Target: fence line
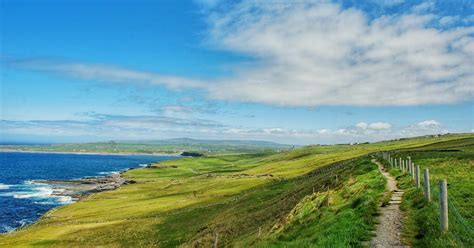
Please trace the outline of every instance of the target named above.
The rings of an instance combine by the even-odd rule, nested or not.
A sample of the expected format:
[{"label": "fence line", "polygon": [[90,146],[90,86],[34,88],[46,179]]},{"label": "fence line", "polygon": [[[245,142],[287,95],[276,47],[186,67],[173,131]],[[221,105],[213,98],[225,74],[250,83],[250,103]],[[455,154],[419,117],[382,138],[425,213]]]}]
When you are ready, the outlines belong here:
[{"label": "fence line", "polygon": [[[430,194],[437,194],[439,202],[440,230],[443,233],[448,231],[450,221],[454,222],[464,227],[463,234],[456,234],[460,239],[464,239],[472,237],[474,233],[474,228],[466,218],[471,219],[473,216],[458,203],[452,196],[448,194],[448,184],[446,179],[439,180],[438,187],[435,187],[433,191],[430,186],[430,177],[428,168],[424,168],[423,179],[423,187],[421,187],[421,182],[420,175],[421,173],[419,165],[415,165],[414,161],[408,155],[406,158],[398,157],[394,157],[390,152],[380,152],[375,154],[376,156],[385,160],[391,167],[399,170],[404,174],[406,173],[413,181],[416,188],[422,188],[426,202],[430,203],[432,198]],[[462,195],[460,192],[453,189],[449,189],[450,191],[454,192],[458,195]]]}]

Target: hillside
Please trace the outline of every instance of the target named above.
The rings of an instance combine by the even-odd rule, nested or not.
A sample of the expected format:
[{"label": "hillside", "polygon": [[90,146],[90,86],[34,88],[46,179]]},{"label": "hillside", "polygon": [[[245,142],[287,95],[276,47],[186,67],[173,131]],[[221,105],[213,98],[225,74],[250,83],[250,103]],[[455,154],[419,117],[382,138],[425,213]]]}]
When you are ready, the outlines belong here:
[{"label": "hillside", "polygon": [[[472,170],[474,135],[447,135],[439,137],[426,137],[357,145],[309,146],[276,153],[262,153],[231,155],[218,155],[200,158],[186,158],[157,164],[152,167],[128,171],[125,176],[136,181],[117,190],[95,194],[80,202],[50,211],[35,224],[13,233],[0,236],[0,246],[114,246],[127,247],[134,246],[157,247],[207,247],[217,242],[219,246],[254,247],[332,247],[361,246],[371,238],[375,226],[379,202],[387,201],[383,185],[385,181],[367,155],[380,151],[392,151],[404,155],[409,153],[415,160],[439,169],[436,175],[445,176],[460,182],[457,190],[469,200],[472,187],[471,174]],[[415,214],[409,214],[411,223],[405,232],[406,240],[416,246],[425,244],[418,234],[419,230]],[[449,169],[443,170],[446,165],[445,161],[456,165],[456,174],[448,173]],[[464,209],[472,215],[472,205],[467,201]],[[411,211],[410,197],[405,204],[406,211]]]},{"label": "hillside", "polygon": [[267,152],[289,149],[294,146],[264,141],[240,140],[198,140],[186,138],[179,138],[179,139],[132,141],[117,141],[90,143],[56,144],[48,145],[0,145],[0,151],[20,151],[43,152],[62,152],[85,153],[111,153],[158,154],[162,153],[169,154],[173,154],[180,153],[184,151],[193,152],[197,152],[206,154],[235,153],[244,153]]},{"label": "hillside", "polygon": [[[415,187],[411,178],[397,169],[390,169],[391,174],[398,178],[401,187],[407,191],[402,206],[407,215],[404,236],[406,242],[418,247],[474,247],[474,204],[473,200],[474,184],[474,138],[468,138],[447,142],[437,143],[413,149],[397,151],[392,156],[406,157],[410,156],[416,164],[420,166],[420,170],[429,169],[430,173],[431,189],[433,197],[431,204],[424,200],[423,190]],[[439,231],[439,194],[438,183],[439,179],[447,179],[448,185],[449,231],[442,236]]]}]

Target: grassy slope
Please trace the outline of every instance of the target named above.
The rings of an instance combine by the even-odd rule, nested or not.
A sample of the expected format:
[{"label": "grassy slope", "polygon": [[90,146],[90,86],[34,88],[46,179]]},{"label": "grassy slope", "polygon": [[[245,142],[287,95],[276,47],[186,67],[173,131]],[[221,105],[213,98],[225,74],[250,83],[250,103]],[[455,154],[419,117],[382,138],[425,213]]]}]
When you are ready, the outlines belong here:
[{"label": "grassy slope", "polygon": [[[474,192],[474,144],[474,138],[470,138],[430,145],[415,149],[398,152],[396,156],[411,156],[413,160],[422,169],[429,168],[430,172],[430,180],[432,191],[432,203],[428,204],[424,199],[422,190],[415,188],[411,178],[397,169],[391,170],[391,173],[399,178],[401,188],[407,189],[402,207],[407,212],[407,216],[404,234],[406,240],[415,247],[474,247],[474,202],[472,201]],[[449,233],[441,235],[439,229],[439,222],[438,187],[437,183],[439,179],[448,179],[449,207]]]},{"label": "grassy slope", "polygon": [[316,192],[305,197],[286,217],[283,222],[276,225],[270,234],[259,243],[257,247],[360,247],[363,243],[371,238],[371,232],[376,221],[377,209],[379,203],[384,192],[386,181],[378,171],[377,166],[370,162],[370,158],[357,160],[350,169],[341,171],[338,178],[341,182],[325,192]]},{"label": "grassy slope", "polygon": [[[216,232],[220,233],[219,240],[221,244],[250,244],[259,243],[260,239],[256,240],[255,235],[259,227],[268,239],[260,242],[279,242],[278,236],[273,236],[272,227],[288,214],[304,197],[311,194],[313,186],[317,191],[325,190],[329,187],[338,191],[334,178],[326,175],[312,175],[308,173],[318,168],[341,161],[357,157],[376,151],[415,147],[466,136],[455,135],[436,138],[422,138],[355,146],[311,146],[275,154],[233,155],[182,159],[163,163],[155,169],[140,169],[127,172],[126,176],[136,180],[137,184],[127,185],[118,190],[96,194],[81,202],[59,208],[49,212],[37,223],[11,234],[0,236],[0,246],[25,245],[105,245],[114,246],[145,245],[149,246],[206,245],[212,241]],[[348,202],[340,201],[337,206],[342,209]],[[357,175],[341,171],[340,175]],[[324,215],[331,219],[331,215]],[[340,196],[341,192],[334,193]]]}]

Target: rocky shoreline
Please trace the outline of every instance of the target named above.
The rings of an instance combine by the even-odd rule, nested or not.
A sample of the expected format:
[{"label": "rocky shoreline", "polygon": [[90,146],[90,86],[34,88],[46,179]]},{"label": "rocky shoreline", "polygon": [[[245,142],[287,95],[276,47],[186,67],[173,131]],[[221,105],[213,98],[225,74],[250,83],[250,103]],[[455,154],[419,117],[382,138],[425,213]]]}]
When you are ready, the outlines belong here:
[{"label": "rocky shoreline", "polygon": [[75,202],[90,194],[105,191],[114,190],[118,188],[123,185],[135,183],[135,181],[125,179],[122,175],[124,171],[118,173],[111,173],[110,175],[89,177],[85,177],[80,179],[70,180],[36,180],[32,183],[50,185],[53,189],[52,196],[66,196],[71,197],[72,202]]}]

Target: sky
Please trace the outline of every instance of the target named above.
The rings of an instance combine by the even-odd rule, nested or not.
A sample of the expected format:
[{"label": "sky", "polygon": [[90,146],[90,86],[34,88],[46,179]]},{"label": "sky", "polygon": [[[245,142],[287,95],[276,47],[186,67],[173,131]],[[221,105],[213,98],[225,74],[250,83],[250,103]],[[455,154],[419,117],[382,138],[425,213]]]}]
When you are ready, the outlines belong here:
[{"label": "sky", "polygon": [[173,138],[261,140],[300,145],[375,141],[431,134],[474,131],[474,2],[469,0],[427,1],[390,0],[286,1],[282,0],[256,1],[195,0],[191,1],[55,0],[0,0],[0,142],[87,142],[117,140],[153,140]]}]

